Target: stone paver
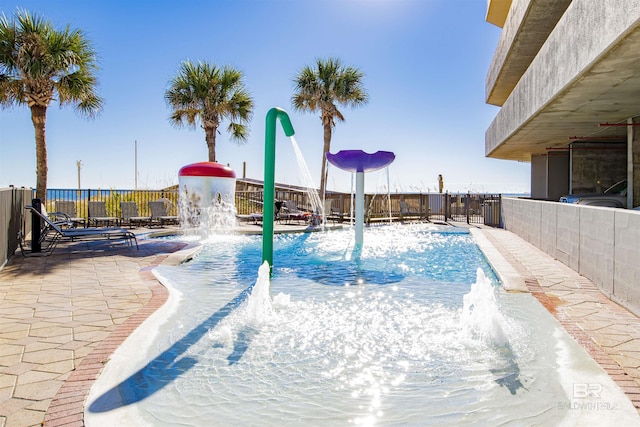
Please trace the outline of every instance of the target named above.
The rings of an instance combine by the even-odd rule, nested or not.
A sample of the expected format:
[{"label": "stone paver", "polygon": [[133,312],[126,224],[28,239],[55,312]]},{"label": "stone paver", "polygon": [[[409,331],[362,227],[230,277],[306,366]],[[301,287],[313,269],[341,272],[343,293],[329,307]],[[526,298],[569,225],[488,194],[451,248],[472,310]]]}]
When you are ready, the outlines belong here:
[{"label": "stone paver", "polygon": [[523,277],[531,293],[555,316],[574,339],[583,346],[625,392],[636,408],[640,411],[640,329],[640,319],[629,311],[609,299],[590,281],[576,272],[512,233],[499,229],[485,229],[480,230]]},{"label": "stone paver", "polygon": [[[40,426],[45,420],[47,426],[62,425],[83,425],[82,415],[84,398],[104,363],[117,344],[107,352],[95,352],[109,342],[116,342],[110,336],[123,330],[123,326],[134,317],[139,323],[145,308],[155,299],[151,312],[163,302],[161,286],[143,270],[157,265],[170,254],[183,246],[170,241],[141,239],[138,250],[113,242],[90,242],[62,243],[50,256],[23,258],[17,253],[0,273],[0,396],[0,427]],[[94,353],[103,355],[98,358],[90,358]]]},{"label": "stone paver", "polygon": [[[181,248],[179,244],[162,240],[140,240],[140,251],[106,242],[62,244],[50,257],[24,259],[16,254],[0,273],[0,427],[47,426],[83,426],[83,404],[90,388],[112,353],[145,319],[166,301],[168,291],[152,276],[151,267],[162,262],[175,263],[180,261],[172,253]],[[625,391],[636,407],[640,409],[640,319],[606,298],[591,282],[513,234],[504,230],[483,228],[479,231],[519,276],[510,279],[524,282],[527,288]],[[255,225],[246,229],[260,230]]]}]

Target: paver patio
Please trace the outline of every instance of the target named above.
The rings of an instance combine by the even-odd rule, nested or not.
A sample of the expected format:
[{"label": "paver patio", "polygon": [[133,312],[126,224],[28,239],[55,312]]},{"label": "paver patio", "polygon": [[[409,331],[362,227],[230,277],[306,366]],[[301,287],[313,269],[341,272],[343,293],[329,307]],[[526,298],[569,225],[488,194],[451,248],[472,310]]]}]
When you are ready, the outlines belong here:
[{"label": "paver patio", "polygon": [[[58,409],[66,410],[73,401],[72,414],[76,416],[86,394],[83,390],[82,396],[59,399],[53,406],[54,398],[78,371],[83,361],[106,341],[111,339],[120,326],[137,314],[151,301],[155,288],[162,288],[150,274],[145,274],[149,267],[159,264],[167,255],[184,246],[173,242],[157,240],[141,240],[139,250],[115,242],[81,242],[61,244],[51,256],[23,258],[17,253],[0,273],[0,426],[40,426],[48,410],[54,412],[45,425],[54,425],[65,418]],[[82,420],[80,411],[79,426]]]}]

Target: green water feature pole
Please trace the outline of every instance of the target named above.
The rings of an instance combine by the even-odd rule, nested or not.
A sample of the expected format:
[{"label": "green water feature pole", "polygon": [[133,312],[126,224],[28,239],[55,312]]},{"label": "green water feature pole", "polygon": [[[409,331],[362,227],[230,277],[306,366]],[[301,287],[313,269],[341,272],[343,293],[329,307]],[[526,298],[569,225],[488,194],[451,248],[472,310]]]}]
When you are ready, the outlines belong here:
[{"label": "green water feature pole", "polygon": [[265,139],[265,149],[263,211],[263,240],[262,261],[268,261],[270,268],[270,272],[273,267],[273,245],[275,202],[275,166],[276,122],[279,118],[286,136],[291,137],[295,133],[288,115],[283,109],[275,107],[269,110],[266,116]]}]

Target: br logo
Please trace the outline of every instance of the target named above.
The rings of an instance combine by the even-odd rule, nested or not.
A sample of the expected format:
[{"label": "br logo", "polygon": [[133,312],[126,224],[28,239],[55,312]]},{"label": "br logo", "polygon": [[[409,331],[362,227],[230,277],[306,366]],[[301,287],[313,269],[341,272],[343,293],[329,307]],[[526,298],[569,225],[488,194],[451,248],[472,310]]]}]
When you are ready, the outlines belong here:
[{"label": "br logo", "polygon": [[592,383],[574,383],[573,388],[573,398],[586,398],[591,396],[597,398],[601,398],[602,388],[602,384]]}]

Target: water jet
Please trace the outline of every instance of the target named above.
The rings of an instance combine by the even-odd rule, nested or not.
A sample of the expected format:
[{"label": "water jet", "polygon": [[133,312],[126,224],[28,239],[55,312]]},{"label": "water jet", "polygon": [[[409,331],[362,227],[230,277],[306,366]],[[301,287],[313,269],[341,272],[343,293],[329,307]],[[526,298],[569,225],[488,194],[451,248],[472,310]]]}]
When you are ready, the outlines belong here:
[{"label": "water jet", "polygon": [[235,194],[236,176],[234,171],[226,165],[213,162],[199,162],[184,166],[179,171],[179,212],[180,222],[185,229],[197,229],[207,234],[211,231],[230,230],[235,224]]},{"label": "water jet", "polygon": [[266,116],[265,139],[265,148],[263,208],[263,240],[262,261],[267,261],[271,270],[273,266],[273,245],[275,202],[275,165],[276,121],[279,119],[286,136],[291,137],[295,133],[289,117],[285,110],[275,107],[268,111]]},{"label": "water jet", "polygon": [[375,153],[367,153],[361,150],[342,150],[335,154],[327,152],[326,157],[329,162],[340,169],[350,172],[356,173],[356,199],[355,222],[355,240],[356,248],[361,247],[363,242],[364,212],[364,173],[378,170],[388,166],[395,160],[395,153],[387,151],[379,151]]}]

